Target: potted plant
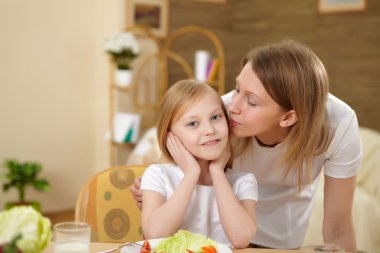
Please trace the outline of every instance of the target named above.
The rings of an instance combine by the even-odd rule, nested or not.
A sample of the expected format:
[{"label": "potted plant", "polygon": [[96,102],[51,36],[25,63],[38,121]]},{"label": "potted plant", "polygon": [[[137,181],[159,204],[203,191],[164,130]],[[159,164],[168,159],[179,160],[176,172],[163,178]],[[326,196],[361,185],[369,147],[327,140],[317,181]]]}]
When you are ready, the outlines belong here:
[{"label": "potted plant", "polygon": [[140,53],[140,45],[135,37],[132,32],[123,32],[112,37],[106,40],[105,47],[106,52],[110,54],[114,61],[116,66],[115,79],[116,84],[122,87],[128,86],[132,79],[131,63]]},{"label": "potted plant", "polygon": [[12,188],[16,188],[18,195],[18,201],[10,202],[6,203],[5,209],[9,209],[15,206],[24,205],[30,205],[38,211],[42,210],[39,201],[27,201],[25,196],[26,192],[26,188],[31,185],[38,191],[46,191],[50,190],[50,186],[47,180],[38,178],[38,174],[42,171],[42,165],[38,163],[34,162],[26,162],[22,163],[17,160],[9,159],[4,161],[6,162],[2,166],[6,168],[6,172],[0,173],[0,178],[5,178],[3,185],[3,191],[6,192]]}]

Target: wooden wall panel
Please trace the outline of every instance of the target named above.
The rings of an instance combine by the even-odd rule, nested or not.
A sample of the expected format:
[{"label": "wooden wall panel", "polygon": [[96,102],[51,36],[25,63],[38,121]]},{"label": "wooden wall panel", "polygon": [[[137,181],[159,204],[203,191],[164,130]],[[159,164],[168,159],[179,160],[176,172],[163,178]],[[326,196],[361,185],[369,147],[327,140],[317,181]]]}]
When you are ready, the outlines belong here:
[{"label": "wooden wall panel", "polygon": [[[368,0],[368,8],[365,12],[330,14],[317,14],[317,0],[312,1],[294,0],[228,0],[223,4],[200,2],[189,0],[172,0],[170,4],[170,30],[173,31],[178,28],[187,25],[197,25],[205,27],[213,31],[221,40],[224,47],[226,59],[226,90],[233,89],[235,76],[240,72],[240,61],[249,50],[254,47],[286,38],[294,39],[305,43],[314,49],[324,63],[329,74],[331,86],[330,92],[348,103],[357,113],[360,125],[380,131],[380,1],[374,0]],[[188,53],[188,57],[193,57],[188,49],[204,48],[205,44],[200,40],[194,40],[190,43],[179,44],[178,49]],[[170,69],[171,76],[175,76],[179,69],[174,67]]]}]

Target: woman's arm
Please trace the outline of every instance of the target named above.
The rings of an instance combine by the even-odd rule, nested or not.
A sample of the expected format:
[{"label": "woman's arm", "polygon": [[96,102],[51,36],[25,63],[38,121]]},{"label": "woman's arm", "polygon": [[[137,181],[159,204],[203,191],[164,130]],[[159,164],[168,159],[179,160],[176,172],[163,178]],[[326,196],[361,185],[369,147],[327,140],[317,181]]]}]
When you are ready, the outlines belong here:
[{"label": "woman's arm", "polygon": [[352,207],[356,181],[356,176],[349,178],[335,178],[325,175],[324,198],[324,209],[323,232],[324,243],[331,243],[339,245],[343,247],[345,251],[354,252],[356,251],[356,244],[355,235],[352,218]]},{"label": "woman's arm", "polygon": [[252,200],[245,200],[239,201],[235,195],[228,180],[224,171],[224,167],[230,156],[226,149],[225,155],[222,155],[220,159],[211,162],[209,167],[214,187],[218,210],[222,226],[227,237],[235,248],[245,248],[252,240],[256,233],[256,214],[255,212],[256,202]]}]

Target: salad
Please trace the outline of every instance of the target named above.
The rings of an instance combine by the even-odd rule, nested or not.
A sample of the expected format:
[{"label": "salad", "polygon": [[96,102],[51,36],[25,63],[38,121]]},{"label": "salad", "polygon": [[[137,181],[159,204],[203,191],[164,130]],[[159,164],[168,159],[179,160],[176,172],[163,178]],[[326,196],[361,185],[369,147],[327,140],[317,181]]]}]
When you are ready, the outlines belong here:
[{"label": "salad", "polygon": [[157,246],[152,250],[150,246],[149,241],[145,240],[140,252],[141,253],[152,253],[150,252],[159,253],[217,253],[216,246],[216,242],[210,238],[206,238],[204,235],[196,233],[192,233],[188,231],[184,230],[179,230],[175,235],[167,238],[159,242]]},{"label": "salad", "polygon": [[4,252],[18,252],[20,251],[26,253],[40,253],[47,246],[51,238],[52,234],[50,227],[51,223],[49,219],[44,217],[38,212],[30,206],[21,206],[0,212],[0,246],[0,253],[3,246]]}]

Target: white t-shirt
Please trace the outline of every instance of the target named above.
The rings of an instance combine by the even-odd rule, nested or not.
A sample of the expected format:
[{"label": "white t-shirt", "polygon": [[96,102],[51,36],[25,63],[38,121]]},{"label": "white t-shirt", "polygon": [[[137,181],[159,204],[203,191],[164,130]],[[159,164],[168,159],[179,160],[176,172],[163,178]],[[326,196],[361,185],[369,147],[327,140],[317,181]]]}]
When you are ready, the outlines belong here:
[{"label": "white t-shirt", "polygon": [[[257,233],[252,243],[263,246],[275,248],[296,248],[301,246],[305,235],[313,204],[314,197],[322,169],[325,175],[336,178],[348,178],[357,174],[360,164],[362,154],[358,123],[355,113],[347,104],[330,94],[328,96],[327,109],[331,130],[335,133],[327,151],[313,158],[312,174],[313,182],[303,185],[300,192],[298,191],[297,178],[288,176],[284,182],[283,177],[278,171],[277,163],[286,151],[289,143],[284,142],[272,147],[266,147],[260,146],[255,137],[252,137],[253,152],[234,159],[233,167],[234,171],[251,172],[256,176],[258,187],[258,201],[256,205]],[[232,93],[228,93],[222,98],[227,105],[232,100]]]},{"label": "white t-shirt", "polygon": [[[232,246],[224,232],[220,220],[213,186],[196,185],[189,206],[181,225],[181,229],[185,229],[195,233],[201,233],[219,242]],[[176,164],[153,164],[147,168],[143,175],[141,185],[141,190],[150,190],[155,191],[163,195],[166,199],[170,198],[184,177],[182,170]],[[249,173],[237,173],[229,169],[226,173],[227,178],[238,200],[252,200],[257,201],[257,183],[253,174]]]}]

